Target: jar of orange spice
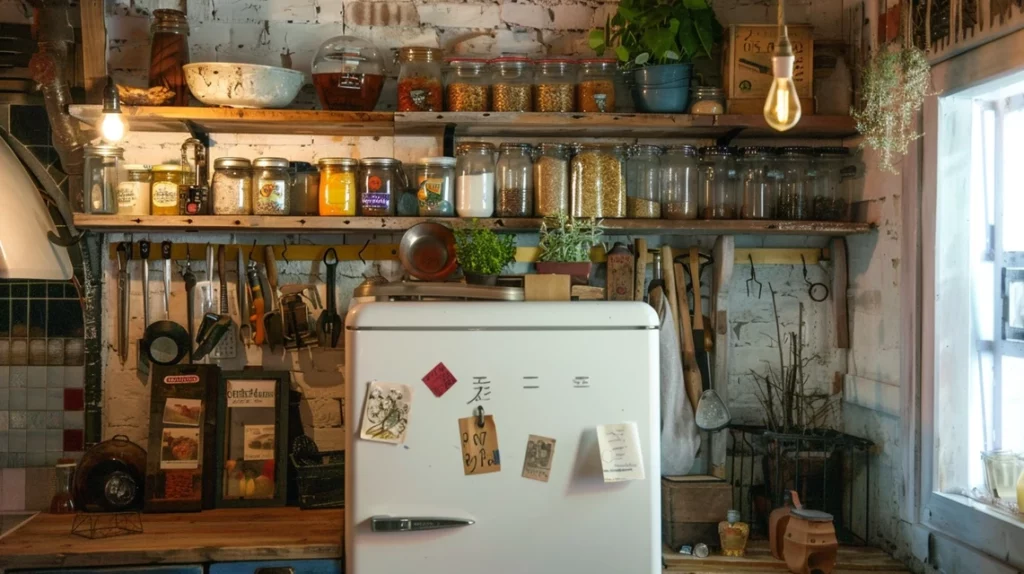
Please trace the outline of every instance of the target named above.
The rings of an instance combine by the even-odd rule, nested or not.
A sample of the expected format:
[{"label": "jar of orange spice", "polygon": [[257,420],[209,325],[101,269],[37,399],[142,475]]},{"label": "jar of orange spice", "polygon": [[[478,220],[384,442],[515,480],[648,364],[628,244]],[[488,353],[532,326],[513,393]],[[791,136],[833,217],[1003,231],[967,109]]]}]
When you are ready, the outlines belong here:
[{"label": "jar of orange spice", "polygon": [[440,49],[424,47],[404,47],[399,50],[400,71],[398,79],[398,98],[397,109],[401,112],[413,112],[420,111],[439,112],[443,110],[442,69],[442,53]]}]

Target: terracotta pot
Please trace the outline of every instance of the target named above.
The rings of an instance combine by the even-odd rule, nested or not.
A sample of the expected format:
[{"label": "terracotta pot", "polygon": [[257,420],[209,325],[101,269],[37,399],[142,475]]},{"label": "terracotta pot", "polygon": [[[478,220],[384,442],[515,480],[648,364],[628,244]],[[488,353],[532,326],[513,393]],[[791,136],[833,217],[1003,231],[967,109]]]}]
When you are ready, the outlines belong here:
[{"label": "terracotta pot", "polygon": [[592,262],[536,262],[536,269],[538,274],[550,274],[571,275],[573,284],[580,284],[584,285],[589,284],[589,279],[592,266]]},{"label": "terracotta pot", "polygon": [[496,286],[498,275],[485,275],[470,273],[464,273],[467,285],[468,284],[490,286]]},{"label": "terracotta pot", "polygon": [[793,508],[802,508],[800,503],[798,494],[794,491],[787,491],[785,505],[772,511],[768,519],[769,541],[770,550],[773,557],[779,560],[784,560],[784,544],[785,536]]},{"label": "terracotta pot", "polygon": [[834,568],[837,560],[838,544],[835,533],[832,515],[820,511],[801,509],[794,509],[791,513],[783,544],[784,559],[790,571],[795,574],[830,574]]}]

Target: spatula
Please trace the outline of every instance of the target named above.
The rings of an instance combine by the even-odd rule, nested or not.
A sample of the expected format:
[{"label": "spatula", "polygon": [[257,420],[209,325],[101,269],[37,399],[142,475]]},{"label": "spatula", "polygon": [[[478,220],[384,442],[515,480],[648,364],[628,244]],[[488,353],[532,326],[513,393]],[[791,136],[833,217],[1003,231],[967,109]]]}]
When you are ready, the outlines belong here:
[{"label": "spatula", "polygon": [[284,344],[284,338],[283,319],[280,307],[280,295],[278,283],[278,275],[273,247],[268,244],[265,248],[265,263],[270,292],[266,298],[266,304],[268,309],[263,318],[267,341],[273,351],[278,346]]}]

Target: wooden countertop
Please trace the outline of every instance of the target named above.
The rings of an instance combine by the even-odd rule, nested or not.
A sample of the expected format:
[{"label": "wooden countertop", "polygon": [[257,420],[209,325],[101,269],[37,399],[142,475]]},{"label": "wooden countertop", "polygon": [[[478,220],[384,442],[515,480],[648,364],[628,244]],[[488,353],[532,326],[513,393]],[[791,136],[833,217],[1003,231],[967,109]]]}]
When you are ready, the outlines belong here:
[{"label": "wooden countertop", "polygon": [[[749,541],[745,557],[737,558],[715,555],[702,559],[680,554],[664,546],[663,559],[666,574],[708,574],[731,573],[751,573],[772,574],[789,572],[784,562],[774,559],[765,540]],[[837,563],[831,574],[858,574],[866,572],[877,574],[893,574],[909,572],[907,567],[878,548],[840,545]]]},{"label": "wooden countertop", "polygon": [[337,559],[342,557],[343,509],[309,510],[288,507],[282,508],[213,510],[186,514],[142,514],[143,533],[95,540],[71,534],[72,515],[39,514],[21,527],[0,539],[0,571],[9,569],[190,563],[221,561],[291,559]]}]

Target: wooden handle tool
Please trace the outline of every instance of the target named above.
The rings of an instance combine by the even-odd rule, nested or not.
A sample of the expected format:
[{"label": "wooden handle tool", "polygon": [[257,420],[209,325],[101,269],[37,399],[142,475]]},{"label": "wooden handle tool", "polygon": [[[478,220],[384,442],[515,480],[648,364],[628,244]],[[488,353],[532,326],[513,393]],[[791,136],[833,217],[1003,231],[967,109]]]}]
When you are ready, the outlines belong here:
[{"label": "wooden handle tool", "polygon": [[[691,409],[695,411],[702,392],[703,385],[699,368],[696,360],[691,319],[688,311],[689,305],[685,287],[677,289],[678,306],[681,311],[680,338],[685,389],[690,402]],[[673,267],[675,280],[678,285],[685,285],[684,278],[684,269],[682,263],[675,263]]]}]

